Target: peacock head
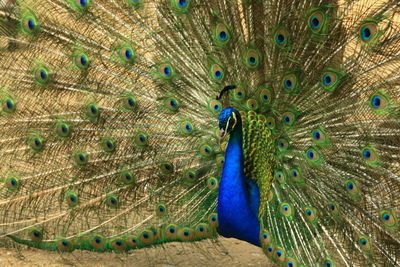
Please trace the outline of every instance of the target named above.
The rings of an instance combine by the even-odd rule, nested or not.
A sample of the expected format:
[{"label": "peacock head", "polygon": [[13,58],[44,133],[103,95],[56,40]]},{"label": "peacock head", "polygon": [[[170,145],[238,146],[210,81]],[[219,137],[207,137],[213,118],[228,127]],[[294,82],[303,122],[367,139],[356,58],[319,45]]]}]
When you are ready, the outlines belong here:
[{"label": "peacock head", "polygon": [[233,108],[227,108],[223,110],[222,111],[219,116],[219,123],[220,135],[223,139],[227,134],[229,134],[236,128],[234,127],[240,126],[241,128],[241,119],[239,111]]}]

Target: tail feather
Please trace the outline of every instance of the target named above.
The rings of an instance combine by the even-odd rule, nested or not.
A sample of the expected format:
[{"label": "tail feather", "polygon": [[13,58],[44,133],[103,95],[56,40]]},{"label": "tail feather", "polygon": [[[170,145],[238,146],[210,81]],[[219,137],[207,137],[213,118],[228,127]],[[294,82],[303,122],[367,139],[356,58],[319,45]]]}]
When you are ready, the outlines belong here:
[{"label": "tail feather", "polygon": [[[192,241],[216,237],[218,228],[217,206],[218,186],[224,161],[226,143],[218,137],[217,118],[222,109],[229,105],[241,111],[244,133],[245,174],[259,185],[260,195],[259,217],[263,228],[260,237],[264,253],[276,263],[337,266],[394,264],[398,262],[400,238],[398,234],[399,192],[399,106],[400,64],[399,5],[397,0],[373,1],[262,1],[254,0],[232,1],[126,1],[24,0],[11,5],[0,2],[0,34],[7,47],[1,50],[0,103],[0,146],[2,182],[0,188],[0,236],[37,248],[66,251],[76,249],[125,251],[170,241]],[[227,86],[232,88],[225,93],[219,93]]]}]

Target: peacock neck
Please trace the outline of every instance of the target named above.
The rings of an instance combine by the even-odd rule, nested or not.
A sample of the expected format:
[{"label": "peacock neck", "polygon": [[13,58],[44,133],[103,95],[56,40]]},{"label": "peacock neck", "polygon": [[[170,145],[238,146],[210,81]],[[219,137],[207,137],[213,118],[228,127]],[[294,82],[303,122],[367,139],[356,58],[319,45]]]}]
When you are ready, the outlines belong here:
[{"label": "peacock neck", "polygon": [[225,165],[228,166],[232,170],[226,170],[224,169],[223,174],[228,172],[236,175],[230,177],[233,179],[225,179],[226,182],[231,183],[235,183],[244,184],[243,178],[245,177],[244,172],[244,163],[243,148],[242,150],[243,144],[243,138],[242,127],[241,122],[234,130],[231,134],[226,151]]},{"label": "peacock neck", "polygon": [[260,245],[259,237],[260,227],[257,214],[255,214],[251,208],[251,202],[244,172],[244,160],[242,144],[243,140],[242,126],[239,120],[235,128],[231,133],[229,142],[226,150],[224,167],[221,181],[219,189],[218,206],[219,233],[226,237],[234,237],[246,241],[255,245]]}]

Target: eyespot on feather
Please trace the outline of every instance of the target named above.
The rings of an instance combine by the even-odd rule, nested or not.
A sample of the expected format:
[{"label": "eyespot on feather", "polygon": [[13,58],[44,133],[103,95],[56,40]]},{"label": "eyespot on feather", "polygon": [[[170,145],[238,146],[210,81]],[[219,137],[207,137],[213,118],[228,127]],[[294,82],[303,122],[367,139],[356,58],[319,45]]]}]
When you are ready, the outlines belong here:
[{"label": "eyespot on feather", "polygon": [[214,42],[216,45],[221,47],[225,46],[230,42],[231,38],[231,34],[228,28],[225,24],[221,23],[219,23],[214,27],[213,34],[213,38]]},{"label": "eyespot on feather", "polygon": [[72,252],[70,251],[74,250],[74,242],[70,239],[68,239],[60,237],[56,239],[56,243],[57,247],[60,252]]}]

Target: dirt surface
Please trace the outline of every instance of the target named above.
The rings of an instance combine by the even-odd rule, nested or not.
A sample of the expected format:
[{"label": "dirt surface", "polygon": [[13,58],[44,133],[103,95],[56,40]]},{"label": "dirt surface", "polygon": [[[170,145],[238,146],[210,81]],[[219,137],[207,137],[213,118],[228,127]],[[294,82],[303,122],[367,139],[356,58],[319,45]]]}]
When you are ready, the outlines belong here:
[{"label": "dirt surface", "polygon": [[124,266],[152,266],[163,267],[188,266],[272,266],[270,262],[263,253],[260,248],[238,240],[234,239],[219,238],[217,242],[208,240],[192,243],[170,243],[166,245],[132,251],[128,253],[99,253],[84,251],[77,251],[61,254],[57,252],[49,251],[45,251],[18,246],[14,248],[0,248],[0,267],[17,266],[34,266],[41,267],[48,266],[52,267],[79,266],[102,267],[111,266],[115,267]]}]

